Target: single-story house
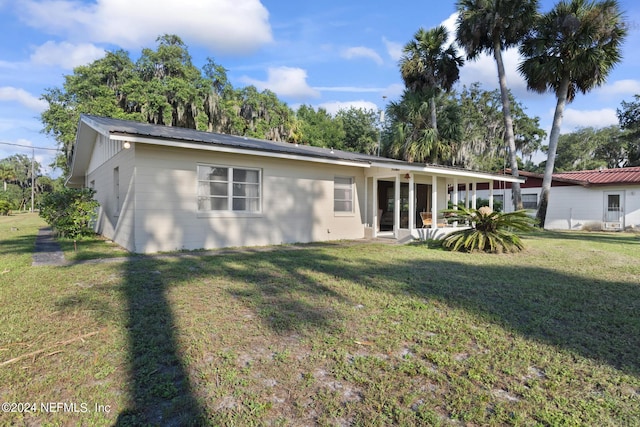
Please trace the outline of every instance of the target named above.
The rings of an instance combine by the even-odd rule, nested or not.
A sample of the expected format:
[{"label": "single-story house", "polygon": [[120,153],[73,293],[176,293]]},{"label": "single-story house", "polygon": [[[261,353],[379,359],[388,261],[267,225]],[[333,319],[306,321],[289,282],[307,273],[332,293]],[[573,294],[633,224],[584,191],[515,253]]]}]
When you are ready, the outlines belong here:
[{"label": "single-story house", "polygon": [[94,230],[131,251],[142,253],[349,239],[384,237],[399,239],[439,237],[453,229],[439,220],[422,223],[420,214],[427,211],[435,218],[446,208],[450,193],[457,204],[458,192],[450,192],[449,188],[464,187],[472,206],[475,202],[477,184],[509,183],[522,180],[509,176],[435,165],[412,163],[380,157],[283,142],[278,142],[93,116],[83,115],[79,122],[67,186],[94,188],[99,205]]},{"label": "single-story house", "polygon": [[[620,230],[640,228],[640,167],[619,168],[561,172],[553,174],[549,203],[544,228],[555,230]],[[535,212],[541,191],[543,174],[520,171],[520,176],[525,177],[527,181],[520,186],[524,208]],[[495,181],[493,192],[494,200],[502,201],[505,212],[513,211],[511,183]],[[488,184],[478,184],[478,197],[488,197]]]}]

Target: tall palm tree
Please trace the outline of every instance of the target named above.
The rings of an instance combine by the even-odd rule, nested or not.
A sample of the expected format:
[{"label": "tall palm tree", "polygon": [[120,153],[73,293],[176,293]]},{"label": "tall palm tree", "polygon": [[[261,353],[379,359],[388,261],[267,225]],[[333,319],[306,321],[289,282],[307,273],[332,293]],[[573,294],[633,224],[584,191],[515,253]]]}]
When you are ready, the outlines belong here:
[{"label": "tall palm tree", "polygon": [[556,94],[557,102],[549,142],[548,154],[537,215],[540,225],[544,226],[563,112],[567,103],[572,102],[578,91],[585,93],[604,83],[607,75],[621,59],[621,45],[626,35],[626,30],[617,0],[605,0],[598,2],[583,0],[560,1],[550,12],[540,18],[533,32],[525,38],[520,48],[521,53],[525,59],[519,66],[519,71],[527,81],[528,89],[541,93],[552,91]]},{"label": "tall palm tree", "polygon": [[[509,149],[510,163],[513,176],[519,176],[512,116],[506,77],[502,55],[503,50],[517,46],[530,31],[532,23],[537,15],[538,5],[538,0],[457,0],[457,7],[459,14],[457,21],[456,38],[461,47],[465,50],[468,60],[476,60],[481,53],[493,54],[497,66],[505,127],[505,141]],[[522,202],[519,182],[512,185],[514,209],[518,210],[522,209]]]},{"label": "tall palm tree", "polygon": [[430,30],[419,29],[415,34],[413,39],[404,46],[403,55],[400,61],[400,71],[406,86],[411,92],[423,92],[429,94],[430,111],[431,115],[430,120],[431,127],[437,132],[436,104],[435,99],[441,92],[449,92],[459,77],[459,69],[463,64],[463,59],[457,55],[456,50],[451,44],[447,46],[448,32],[444,26],[438,26]]}]

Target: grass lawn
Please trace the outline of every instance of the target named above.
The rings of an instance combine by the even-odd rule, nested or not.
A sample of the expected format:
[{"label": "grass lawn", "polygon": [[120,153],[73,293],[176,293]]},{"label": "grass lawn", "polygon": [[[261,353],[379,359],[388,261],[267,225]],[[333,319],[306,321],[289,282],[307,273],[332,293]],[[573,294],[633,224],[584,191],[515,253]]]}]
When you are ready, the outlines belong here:
[{"label": "grass lawn", "polygon": [[[421,244],[402,246],[348,242],[156,257],[135,256],[121,262],[72,264],[64,267],[31,267],[31,253],[37,228],[43,224],[35,215],[24,214],[0,218],[0,402],[16,402],[0,411],[0,425],[368,425],[640,425],[640,236],[622,233],[536,233],[525,236],[526,251],[520,254],[493,255],[450,253]],[[66,246],[68,259],[123,255],[106,242],[81,243],[78,254]]]}]

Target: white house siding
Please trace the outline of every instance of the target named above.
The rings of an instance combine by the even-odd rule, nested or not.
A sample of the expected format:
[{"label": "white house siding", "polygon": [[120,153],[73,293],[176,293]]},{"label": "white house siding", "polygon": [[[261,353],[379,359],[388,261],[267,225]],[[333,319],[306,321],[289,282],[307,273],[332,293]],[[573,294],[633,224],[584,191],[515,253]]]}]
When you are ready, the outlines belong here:
[{"label": "white house siding", "polygon": [[604,221],[605,193],[618,191],[623,193],[624,213],[623,227],[640,227],[640,188],[636,186],[620,186],[592,187],[569,186],[565,187],[552,187],[545,227],[547,229],[562,230],[601,229]]},{"label": "white house siding", "polygon": [[[86,177],[86,187],[93,187],[96,192],[95,198],[99,203],[95,227],[96,231],[127,249],[133,251],[135,247],[133,228],[135,201],[135,168],[134,164],[135,152],[134,148],[127,150],[121,150],[111,153],[110,157],[104,156],[104,151],[96,144],[92,158],[93,169]],[[118,198],[115,193],[114,168],[118,168],[119,182],[118,188],[119,192]],[[119,206],[115,205],[119,198]],[[97,160],[102,161],[99,165]]]},{"label": "white house siding", "polygon": [[[363,196],[364,176],[362,168],[308,162],[266,158],[256,156],[136,144],[135,219],[135,252],[150,252],[243,246],[255,246],[286,243],[362,238],[365,233],[360,207],[364,205]],[[197,209],[197,164],[255,168],[262,170],[262,210],[261,214],[223,213],[198,214]],[[333,182],[336,176],[353,177],[355,181],[354,214],[333,214]]]}]

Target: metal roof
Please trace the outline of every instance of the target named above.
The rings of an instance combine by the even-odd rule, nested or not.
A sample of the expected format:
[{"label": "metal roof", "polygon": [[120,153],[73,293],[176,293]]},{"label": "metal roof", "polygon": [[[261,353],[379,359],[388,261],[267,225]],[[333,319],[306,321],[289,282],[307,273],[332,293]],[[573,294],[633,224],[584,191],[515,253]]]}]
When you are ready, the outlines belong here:
[{"label": "metal roof", "polygon": [[297,155],[360,162],[370,162],[382,160],[399,164],[405,163],[398,160],[383,158],[375,156],[300,144],[285,142],[272,141],[240,136],[209,132],[186,128],[159,125],[88,115],[83,115],[81,119],[98,126],[103,133],[115,135],[134,135],[165,139],[179,140],[202,144],[212,144],[252,150],[275,152]]},{"label": "metal roof", "polygon": [[564,172],[552,174],[554,178],[564,179],[574,181],[582,185],[601,185],[624,184],[640,184],[640,167],[629,167],[625,168],[620,168]]},{"label": "metal roof", "polygon": [[90,115],[81,115],[79,125],[70,180],[81,173],[82,166],[76,165],[76,161],[81,164],[88,162],[89,148],[78,147],[80,141],[90,129],[113,139],[133,137],[140,138],[142,142],[151,143],[164,140],[168,145],[180,142],[194,144],[193,148],[208,148],[221,147],[226,149],[265,155],[313,159],[318,159],[332,163],[349,162],[354,165],[358,164],[364,167],[379,167],[402,170],[450,175],[466,176],[475,179],[525,182],[521,179],[498,174],[442,165],[419,163],[412,163],[400,160],[327,148],[284,142],[272,141],[247,137],[201,131],[193,129],[159,125]]}]

